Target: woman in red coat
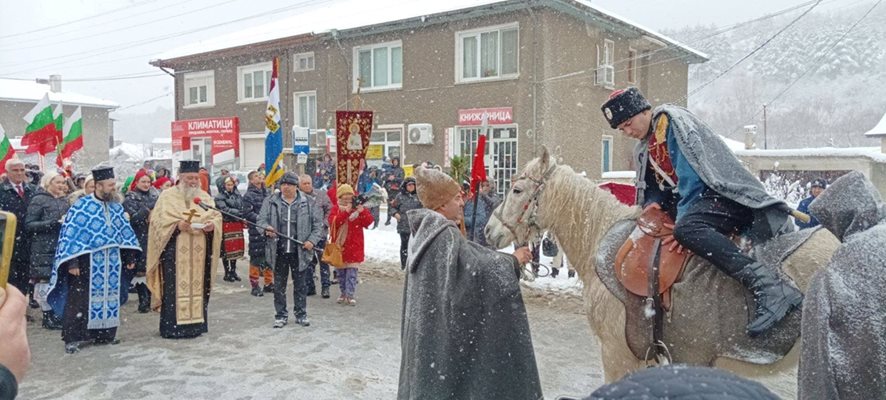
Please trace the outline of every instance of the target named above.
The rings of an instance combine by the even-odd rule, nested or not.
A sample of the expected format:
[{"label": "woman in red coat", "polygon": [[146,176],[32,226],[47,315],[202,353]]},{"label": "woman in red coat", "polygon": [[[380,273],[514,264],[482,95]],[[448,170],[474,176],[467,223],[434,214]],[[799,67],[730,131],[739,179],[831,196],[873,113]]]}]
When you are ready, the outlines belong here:
[{"label": "woman in red coat", "polygon": [[345,264],[341,267],[337,267],[339,271],[338,276],[341,293],[337,303],[343,304],[356,305],[354,297],[357,283],[357,273],[359,265],[364,261],[364,240],[363,229],[369,227],[374,221],[368,209],[364,208],[362,204],[353,206],[354,190],[349,184],[342,184],[336,188],[337,205],[332,208],[329,215],[330,241],[334,241],[342,246],[342,258]]}]

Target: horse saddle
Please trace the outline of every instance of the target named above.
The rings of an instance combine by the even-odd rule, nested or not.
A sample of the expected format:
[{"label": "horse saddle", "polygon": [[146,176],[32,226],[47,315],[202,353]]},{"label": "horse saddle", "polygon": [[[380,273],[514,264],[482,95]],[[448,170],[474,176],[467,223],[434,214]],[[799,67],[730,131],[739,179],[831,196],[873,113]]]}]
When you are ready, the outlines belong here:
[{"label": "horse saddle", "polygon": [[651,288],[657,285],[650,285],[650,276],[658,275],[657,291],[662,297],[662,307],[666,310],[670,310],[670,289],[680,276],[690,255],[687,250],[681,254],[675,251],[670,251],[661,244],[663,240],[673,235],[673,221],[667,213],[662,210],[654,208],[649,208],[643,212],[637,220],[635,229],[618,251],[615,260],[615,276],[622,286],[629,292],[644,298],[654,297]]}]

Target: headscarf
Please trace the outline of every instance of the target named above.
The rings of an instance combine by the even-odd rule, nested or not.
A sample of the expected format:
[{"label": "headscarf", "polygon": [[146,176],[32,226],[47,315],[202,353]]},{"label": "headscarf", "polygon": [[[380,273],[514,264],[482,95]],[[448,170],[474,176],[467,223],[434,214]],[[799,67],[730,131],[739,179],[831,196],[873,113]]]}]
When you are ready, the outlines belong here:
[{"label": "headscarf", "polygon": [[162,186],[167,182],[171,182],[171,181],[168,177],[164,176],[162,176],[155,181],[153,182],[153,186],[158,190],[162,189]]},{"label": "headscarf", "polygon": [[138,182],[142,177],[146,176],[150,177],[149,173],[143,168],[137,171],[134,177],[127,187],[128,187],[128,191],[134,191]]}]

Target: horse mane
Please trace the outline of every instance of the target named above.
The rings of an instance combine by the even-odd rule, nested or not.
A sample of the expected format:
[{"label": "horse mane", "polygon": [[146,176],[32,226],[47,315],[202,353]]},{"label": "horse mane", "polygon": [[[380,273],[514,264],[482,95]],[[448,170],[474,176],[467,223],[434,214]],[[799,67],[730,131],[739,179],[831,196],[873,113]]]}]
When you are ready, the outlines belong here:
[{"label": "horse mane", "polygon": [[557,165],[548,180],[539,202],[541,206],[538,216],[541,228],[552,231],[572,264],[576,267],[587,291],[589,279],[595,279],[595,268],[598,245],[603,236],[616,222],[627,219],[637,219],[641,209],[623,204],[613,195],[597,186],[589,179],[579,175],[568,165]]}]

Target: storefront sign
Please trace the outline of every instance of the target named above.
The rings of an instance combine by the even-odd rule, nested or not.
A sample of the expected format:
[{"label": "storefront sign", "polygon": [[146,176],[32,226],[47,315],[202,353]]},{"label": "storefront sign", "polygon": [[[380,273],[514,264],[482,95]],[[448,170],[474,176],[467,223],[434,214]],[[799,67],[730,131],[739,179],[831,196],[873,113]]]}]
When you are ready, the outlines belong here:
[{"label": "storefront sign", "polygon": [[513,114],[512,107],[499,107],[497,108],[486,108],[464,109],[458,110],[458,126],[478,126],[482,125],[483,117],[485,113],[488,118],[488,125],[494,125],[513,124]]},{"label": "storefront sign", "polygon": [[308,154],[310,150],[309,136],[309,132],[308,128],[292,127],[293,137],[293,144],[294,142],[293,152],[296,154]]},{"label": "storefront sign", "polygon": [[190,150],[193,139],[198,138],[207,138],[211,140],[211,152],[213,163],[222,162],[233,159],[239,156],[239,119],[235,117],[223,117],[219,118],[210,118],[174,121],[171,123],[172,139],[172,153],[179,153]]}]

